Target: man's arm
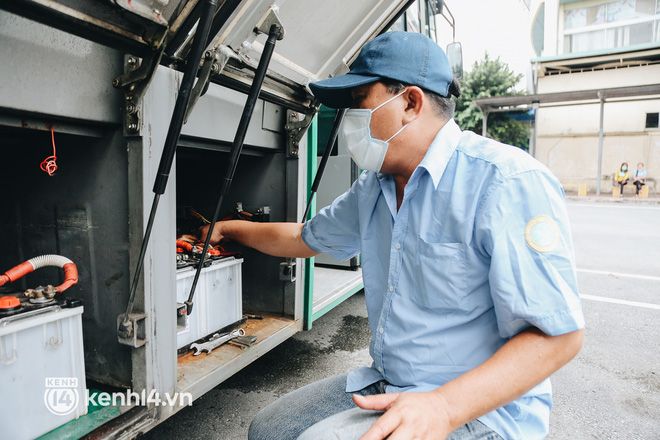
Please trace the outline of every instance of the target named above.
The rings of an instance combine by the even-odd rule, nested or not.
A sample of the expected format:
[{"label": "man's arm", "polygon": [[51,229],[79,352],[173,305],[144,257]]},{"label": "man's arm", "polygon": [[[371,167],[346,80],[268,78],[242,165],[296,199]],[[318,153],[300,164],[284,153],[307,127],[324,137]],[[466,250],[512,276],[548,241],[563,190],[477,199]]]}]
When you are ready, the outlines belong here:
[{"label": "man's arm", "polygon": [[[211,244],[216,244],[222,241],[233,241],[273,256],[297,258],[307,258],[320,254],[307,246],[301,237],[303,224],[293,223],[257,223],[239,220],[216,222],[211,239]],[[206,238],[210,226],[200,227],[199,235],[203,242]]]},{"label": "man's arm", "polygon": [[549,336],[535,328],[523,331],[509,340],[494,355],[481,365],[435,390],[427,393],[413,393],[385,394],[373,396],[354,396],[355,403],[362,408],[387,411],[360,440],[378,440],[386,438],[393,440],[416,438],[423,439],[444,439],[453,431],[466,423],[507,404],[526,393],[572,359],[580,351],[584,332],[580,330],[557,336]]}]

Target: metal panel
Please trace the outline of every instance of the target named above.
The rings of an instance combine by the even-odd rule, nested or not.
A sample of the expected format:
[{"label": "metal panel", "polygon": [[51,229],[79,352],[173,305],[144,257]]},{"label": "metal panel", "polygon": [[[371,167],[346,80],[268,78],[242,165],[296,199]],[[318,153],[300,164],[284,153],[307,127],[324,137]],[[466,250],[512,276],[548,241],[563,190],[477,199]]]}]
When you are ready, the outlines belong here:
[{"label": "metal panel", "polygon": [[112,87],[112,78],[121,72],[122,64],[121,54],[97,44],[4,11],[0,11],[0,59],[4,60],[0,65],[0,108],[19,110],[23,113],[29,112],[103,123],[116,123],[120,122],[121,93]]},{"label": "metal panel", "polygon": [[[172,170],[170,184],[161,197],[145,262],[141,288],[137,291],[134,311],[147,313],[146,323],[147,345],[132,350],[133,390],[156,390],[160,393],[173,393],[176,388],[176,314],[174,309],[176,302],[176,270],[175,253],[176,223],[175,170]],[[143,100],[144,136],[132,138],[129,144],[130,181],[129,208],[131,262],[131,271],[135,270],[137,257],[153,195],[152,188],[174,105],[180,74],[161,67],[156,73],[152,85]],[[164,419],[173,409],[169,407],[161,406],[156,408]]]},{"label": "metal panel", "polygon": [[[210,84],[208,92],[200,98],[191,115],[189,121],[182,127],[182,136],[191,138],[212,140],[231,144],[235,135],[245,101],[246,95],[215,84]],[[260,148],[281,149],[283,136],[283,122],[278,133],[272,126],[262,127],[262,120],[284,120],[280,115],[286,112],[282,107],[270,103],[267,107],[263,101],[255,106],[254,114],[251,120],[245,140],[245,147],[256,146]]]}]

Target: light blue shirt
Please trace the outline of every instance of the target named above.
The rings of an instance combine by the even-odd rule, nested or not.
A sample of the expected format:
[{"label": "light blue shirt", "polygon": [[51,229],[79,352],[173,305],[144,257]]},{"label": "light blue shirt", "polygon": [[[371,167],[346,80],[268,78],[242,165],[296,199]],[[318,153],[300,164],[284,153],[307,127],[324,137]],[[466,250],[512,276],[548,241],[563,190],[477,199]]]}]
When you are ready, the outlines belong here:
[{"label": "light blue shirt", "polygon": [[[310,248],[345,261],[361,252],[365,293],[372,337],[370,347],[373,365],[349,373],[346,392],[354,392],[380,380],[388,381],[387,392],[432,390],[483,363],[509,339],[526,328],[536,327],[549,335],[558,335],[581,329],[584,325],[577,285],[573,250],[563,192],[560,184],[550,171],[525,152],[461,130],[452,119],[439,132],[423,160],[409,179],[398,213],[394,181],[390,175],[365,171],[349,190],[304,225],[302,238]],[[478,419],[505,438],[526,439],[543,438],[548,433],[549,413],[552,404],[550,381],[546,380],[521,398]]]},{"label": "light blue shirt", "polygon": [[642,179],[646,178],[647,174],[647,170],[643,168],[641,169],[635,169],[633,173],[633,176],[639,178],[637,179]]}]

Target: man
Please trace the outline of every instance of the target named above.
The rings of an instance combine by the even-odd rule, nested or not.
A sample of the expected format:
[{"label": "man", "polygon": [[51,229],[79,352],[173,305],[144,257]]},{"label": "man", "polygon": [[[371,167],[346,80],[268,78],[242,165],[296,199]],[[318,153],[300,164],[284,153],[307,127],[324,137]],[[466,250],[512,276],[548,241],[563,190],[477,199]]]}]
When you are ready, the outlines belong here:
[{"label": "man", "polygon": [[458,94],[446,55],[435,43],[418,33],[388,32],[364,46],[350,73],[309,85],[319,101],[333,108],[349,107],[338,136],[364,171],[351,189],[305,224],[260,224],[245,222],[218,222],[211,241],[233,240],[278,257],[309,257],[323,251],[343,261],[361,252],[366,300],[372,336],[370,347],[373,364],[351,373],[314,383],[279,399],[257,415],[250,428],[249,439],[459,439],[542,438],[547,434],[551,395],[548,377],[576,355],[582,344],[583,318],[577,288],[572,246],[561,185],[545,167],[520,150],[460,130],[454,121],[450,93]]}]

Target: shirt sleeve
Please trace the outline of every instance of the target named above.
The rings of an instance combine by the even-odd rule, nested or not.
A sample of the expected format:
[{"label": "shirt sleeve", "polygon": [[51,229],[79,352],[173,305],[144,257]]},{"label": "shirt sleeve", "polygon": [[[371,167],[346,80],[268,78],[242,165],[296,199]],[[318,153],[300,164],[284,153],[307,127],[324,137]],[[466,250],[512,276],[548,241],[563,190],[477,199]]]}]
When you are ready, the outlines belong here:
[{"label": "shirt sleeve", "polygon": [[568,333],[585,327],[578,289],[574,253],[563,190],[554,176],[542,170],[531,170],[509,177],[493,187],[486,196],[475,226],[475,232],[479,246],[490,259],[489,280],[500,336],[509,338],[529,327],[535,327],[552,336]]},{"label": "shirt sleeve", "polygon": [[340,196],[329,206],[322,209],[310,220],[305,223],[302,233],[303,240],[312,250],[327,254],[340,261],[345,261],[360,253],[360,241],[358,211],[358,193],[363,178],[359,178],[348,191]]}]

